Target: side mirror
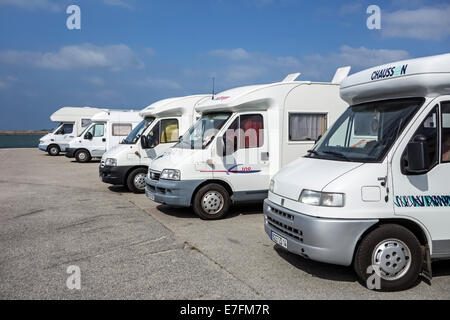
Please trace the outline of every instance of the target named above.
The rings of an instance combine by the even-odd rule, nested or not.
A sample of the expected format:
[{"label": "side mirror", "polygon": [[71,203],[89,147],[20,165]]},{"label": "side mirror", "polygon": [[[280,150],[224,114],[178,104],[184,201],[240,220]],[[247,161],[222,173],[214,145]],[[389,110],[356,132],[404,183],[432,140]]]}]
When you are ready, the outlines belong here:
[{"label": "side mirror", "polygon": [[428,153],[428,148],[425,136],[420,135],[416,137],[415,136],[414,140],[409,143],[407,147],[407,157],[408,165],[407,170],[408,172],[418,174],[425,173],[429,170],[430,164]]},{"label": "side mirror", "polygon": [[149,149],[149,141],[147,136],[146,135],[142,135],[140,140],[142,149]]},{"label": "side mirror", "polygon": [[316,144],[322,137],[322,135],[319,135],[316,140],[315,143]]},{"label": "side mirror", "polygon": [[84,138],[88,140],[92,140],[93,138],[93,136],[91,132],[87,132],[84,137]]}]

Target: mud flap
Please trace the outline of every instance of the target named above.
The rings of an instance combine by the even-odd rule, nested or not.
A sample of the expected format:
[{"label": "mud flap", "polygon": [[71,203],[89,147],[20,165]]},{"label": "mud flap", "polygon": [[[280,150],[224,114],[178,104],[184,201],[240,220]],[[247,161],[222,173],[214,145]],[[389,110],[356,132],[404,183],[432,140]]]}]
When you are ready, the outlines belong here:
[{"label": "mud flap", "polygon": [[430,251],[428,243],[426,246],[422,247],[424,259],[423,264],[422,272],[422,276],[430,282],[430,284],[431,286],[432,274],[431,258]]}]

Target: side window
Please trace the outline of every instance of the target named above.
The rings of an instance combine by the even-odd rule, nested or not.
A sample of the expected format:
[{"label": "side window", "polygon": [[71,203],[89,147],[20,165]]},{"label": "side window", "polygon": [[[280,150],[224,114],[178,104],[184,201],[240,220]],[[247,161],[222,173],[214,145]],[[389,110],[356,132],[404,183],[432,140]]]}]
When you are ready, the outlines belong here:
[{"label": "side window", "polygon": [[63,133],[61,134],[71,134],[73,131],[73,124],[64,124],[62,130],[63,128]]},{"label": "side window", "polygon": [[104,135],[104,124],[96,124],[94,128],[94,131],[93,136],[96,137],[103,137]]},{"label": "side window", "polygon": [[441,135],[442,139],[441,140],[442,146],[441,151],[442,149],[442,162],[450,162],[450,102],[444,102],[442,103],[441,104],[441,116],[442,130]]},{"label": "side window", "polygon": [[426,156],[428,157],[430,168],[437,164],[438,160],[438,106],[435,106],[413,135],[411,141],[426,141]]},{"label": "side window", "polygon": [[176,119],[163,119],[165,120],[161,120],[161,127],[160,142],[163,143],[170,143],[177,142],[179,138],[179,131],[178,120]]},{"label": "side window", "polygon": [[90,119],[82,119],[81,122],[81,126],[84,128],[90,125],[92,122]]},{"label": "side window", "polygon": [[226,141],[227,145],[232,144],[234,151],[237,151],[239,146],[238,142],[239,136],[239,123],[240,117],[238,116],[232,123],[228,128],[225,133]]},{"label": "side window", "polygon": [[160,125],[161,121],[158,121],[153,127],[150,131],[148,135],[149,144],[150,148],[153,148],[160,144],[159,139]]},{"label": "side window", "polygon": [[112,124],[112,135],[115,136],[128,136],[132,130],[132,124],[126,123],[114,123],[116,124]]},{"label": "side window", "polygon": [[254,114],[250,115],[244,115],[240,116],[240,149],[255,148],[260,147],[264,144],[263,125],[263,116],[259,114]]},{"label": "side window", "polygon": [[313,141],[317,140],[320,136],[324,134],[326,130],[327,116],[326,114],[315,114],[293,113],[289,113],[289,141]]}]

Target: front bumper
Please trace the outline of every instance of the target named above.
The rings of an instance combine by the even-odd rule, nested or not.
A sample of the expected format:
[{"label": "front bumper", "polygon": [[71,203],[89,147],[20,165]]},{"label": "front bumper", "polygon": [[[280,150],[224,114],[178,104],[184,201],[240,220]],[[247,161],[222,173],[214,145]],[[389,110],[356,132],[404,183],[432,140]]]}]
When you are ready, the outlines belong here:
[{"label": "front bumper", "polygon": [[46,152],[48,147],[48,143],[47,145],[39,144],[38,147],[39,150]]},{"label": "front bumper", "polygon": [[127,173],[134,167],[132,166],[100,166],[99,169],[99,176],[104,183],[115,185],[125,185],[126,183],[125,178],[126,180]]},{"label": "front bumper", "polygon": [[165,180],[153,180],[147,177],[145,179],[146,183],[145,192],[147,197],[156,202],[159,203],[177,207],[187,207],[191,206],[191,201],[194,190],[202,183],[206,180],[183,180],[179,181]]},{"label": "front bumper", "polygon": [[366,220],[326,219],[304,215],[282,207],[266,199],[264,203],[265,227],[265,231],[272,239],[272,232],[276,233],[287,240],[287,249],[288,251],[302,256],[309,259],[326,263],[348,266],[352,263],[354,251],[358,241],[365,231],[378,222],[376,219]]},{"label": "front bumper", "polygon": [[66,148],[65,151],[65,156],[69,158],[75,158],[75,153],[77,149],[73,148]]}]

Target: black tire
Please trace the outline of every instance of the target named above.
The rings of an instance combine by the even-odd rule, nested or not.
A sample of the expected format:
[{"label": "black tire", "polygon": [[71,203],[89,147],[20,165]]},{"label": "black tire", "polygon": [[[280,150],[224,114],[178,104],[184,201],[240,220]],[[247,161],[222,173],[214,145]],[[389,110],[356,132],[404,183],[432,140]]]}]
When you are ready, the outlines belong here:
[{"label": "black tire", "polygon": [[47,149],[48,154],[51,156],[58,156],[60,152],[60,149],[58,145],[50,145]]},{"label": "black tire", "polygon": [[[132,171],[128,176],[126,181],[127,187],[130,191],[136,194],[144,193],[145,191],[145,181],[143,181],[143,178],[147,175],[148,169],[142,168],[137,168]],[[140,181],[136,181],[137,178]]]},{"label": "black tire", "polygon": [[85,163],[89,162],[92,158],[89,152],[89,151],[82,149],[77,151],[76,150],[75,157],[76,161],[80,163]]},{"label": "black tire", "polygon": [[[220,219],[224,217],[228,211],[231,203],[230,196],[227,190],[222,186],[218,184],[212,183],[201,187],[196,193],[193,200],[193,207],[194,211],[201,219],[206,220],[216,220]],[[205,209],[205,206],[209,206],[211,208],[209,211]]]},{"label": "black tire", "polygon": [[[356,252],[354,262],[354,268],[363,285],[367,285],[367,281],[371,275],[367,273],[367,269],[372,265],[372,257],[375,256],[375,249],[382,247],[392,251],[386,251],[387,255],[377,255],[381,258],[380,269],[392,267],[400,268],[391,273],[394,278],[390,279],[380,278],[380,288],[374,288],[378,291],[397,291],[406,290],[416,284],[423,265],[423,252],[420,243],[414,234],[404,227],[394,224],[387,224],[378,227],[367,235],[361,242]],[[382,245],[382,243],[392,239],[391,246]],[[404,260],[407,266],[409,260],[409,266],[401,269]],[[401,249],[401,245],[406,245],[406,252],[405,248]],[[395,243],[400,243],[400,246],[396,246]],[[405,255],[404,254],[409,250],[409,254]],[[376,250],[380,253],[384,251]],[[374,280],[373,276],[370,280]]]}]

